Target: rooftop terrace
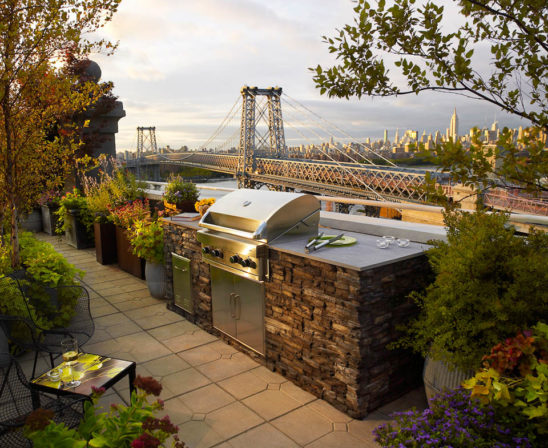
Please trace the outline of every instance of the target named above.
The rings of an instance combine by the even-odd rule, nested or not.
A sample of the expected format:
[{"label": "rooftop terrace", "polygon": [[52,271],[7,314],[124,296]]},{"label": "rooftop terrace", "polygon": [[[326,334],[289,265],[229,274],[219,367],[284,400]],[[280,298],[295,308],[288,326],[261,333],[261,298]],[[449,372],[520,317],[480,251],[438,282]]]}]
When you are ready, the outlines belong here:
[{"label": "rooftop terrace", "polygon": [[[87,272],[82,282],[89,292],[96,329],[94,336],[84,347],[84,351],[130,360],[137,362],[137,374],[156,377],[164,385],[161,397],[165,402],[165,410],[179,427],[181,439],[191,448],[221,447],[231,448],[260,446],[286,448],[377,447],[371,430],[389,420],[391,412],[426,407],[425,391],[420,388],[370,414],[363,420],[353,419],[295,385],[280,375],[272,372],[249,357],[175,313],[166,309],[166,301],[154,299],[150,296],[145,282],[112,266],[104,266],[96,262],[94,249],[76,250],[55,237],[38,233],[39,238],[49,242],[72,263]],[[103,396],[100,403],[105,406],[129,400],[129,387],[127,381],[121,381]],[[32,369],[32,356],[27,354],[22,365],[29,376]],[[47,359],[40,359],[38,371],[47,371]]]}]

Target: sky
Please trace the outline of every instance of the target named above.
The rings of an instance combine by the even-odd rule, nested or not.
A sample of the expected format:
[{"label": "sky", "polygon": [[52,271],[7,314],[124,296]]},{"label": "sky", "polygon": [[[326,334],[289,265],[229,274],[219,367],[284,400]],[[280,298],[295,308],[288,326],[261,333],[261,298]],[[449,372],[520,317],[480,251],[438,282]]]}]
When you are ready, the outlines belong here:
[{"label": "sky", "polygon": [[[448,94],[428,93],[390,98],[334,99],[321,95],[314,84],[309,67],[333,65],[334,59],[321,39],[323,35],[333,36],[336,30],[353,21],[353,3],[349,0],[122,0],[119,10],[111,22],[99,32],[102,36],[120,43],[113,56],[94,55],[102,70],[102,80],[115,82],[114,92],[123,104],[127,116],[119,121],[119,132],[116,137],[117,151],[136,150],[137,126],[155,126],[159,146],[197,148],[209,139],[239,97],[242,85],[263,87],[280,86],[288,96],[346,133],[335,135],[335,139],[348,140],[346,134],[362,141],[367,137],[380,139],[387,128],[390,138],[398,128],[401,135],[407,129],[445,132],[455,107],[459,117],[460,133],[465,135],[472,126],[488,127],[496,118],[501,126],[518,127],[522,122],[486,103]],[[282,96],[282,112],[284,116],[287,144],[309,143],[325,134],[298,132],[301,120],[297,110],[289,108]]]}]

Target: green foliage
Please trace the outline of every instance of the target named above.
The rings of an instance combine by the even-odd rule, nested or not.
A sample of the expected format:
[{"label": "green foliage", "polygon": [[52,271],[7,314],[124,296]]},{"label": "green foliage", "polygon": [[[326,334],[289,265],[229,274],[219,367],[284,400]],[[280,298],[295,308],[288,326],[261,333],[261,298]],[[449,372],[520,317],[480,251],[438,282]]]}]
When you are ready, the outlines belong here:
[{"label": "green foliage", "polygon": [[506,215],[498,214],[453,212],[445,214],[446,223],[448,227],[447,242],[433,242],[434,246],[428,253],[429,261],[436,276],[435,280],[424,292],[411,294],[421,309],[420,315],[409,327],[408,336],[402,340],[401,344],[466,371],[480,367],[482,358],[497,342],[515,334],[522,328],[528,328],[542,316],[548,315],[548,234],[533,231],[526,237],[517,237],[513,228],[507,226],[508,221]]},{"label": "green foliage", "polygon": [[112,220],[110,213],[110,209],[144,197],[144,190],[146,183],[141,181],[137,181],[133,174],[118,169],[115,164],[111,164],[109,161],[105,160],[102,164],[99,174],[99,179],[92,176],[82,176],[83,189],[88,205],[88,207],[97,222],[108,222]]},{"label": "green foliage", "polygon": [[175,204],[181,201],[189,201],[196,202],[199,196],[199,192],[196,185],[191,182],[186,182],[179,176],[171,176],[168,180],[168,184],[165,189],[164,196],[164,200],[170,203]]},{"label": "green foliage", "polygon": [[76,218],[86,227],[87,231],[91,234],[93,230],[93,216],[89,208],[86,198],[82,196],[75,187],[72,192],[68,192],[60,199],[59,203],[60,207],[55,213],[59,218],[58,225],[56,229],[56,233],[63,234],[71,229],[71,223],[69,216],[72,212],[76,213]]},{"label": "green foliage", "polygon": [[[131,394],[131,402],[129,406],[121,404],[112,405],[108,411],[104,411],[97,403],[105,389],[95,390],[91,401],[86,401],[84,405],[84,416],[77,430],[68,429],[63,423],[57,424],[52,421],[46,423],[45,428],[35,415],[39,415],[40,410],[36,411],[27,418],[26,435],[32,441],[35,448],[56,448],[60,447],[73,448],[90,447],[97,448],[166,447],[168,438],[173,435],[173,440],[170,446],[177,448],[184,448],[185,444],[178,439],[178,427],[172,424],[168,416],[158,420],[154,415],[164,407],[160,399],[149,403],[147,396],[152,392],[145,389],[154,382],[159,386],[156,395],[161,391],[161,386],[151,377],[144,378],[138,377],[136,382],[137,390]],[[138,387],[139,381],[143,384],[145,390]]]},{"label": "green foliage", "polygon": [[[38,283],[23,281],[29,289],[28,296],[32,298],[29,304],[29,309],[33,319],[40,327],[47,329],[68,324],[74,313],[74,308],[76,301],[76,291],[68,288],[60,293],[57,298],[57,306],[53,306],[50,296],[43,286],[51,287],[77,285],[76,275],[83,277],[85,273],[66,261],[62,254],[56,252],[51,244],[36,239],[32,233],[24,232],[20,236],[22,267],[26,269],[28,275]],[[0,313],[5,315],[28,317],[28,311],[17,288],[15,281],[10,279],[2,279],[6,284],[6,292],[0,302]],[[12,269],[10,264],[6,263],[0,273],[2,276],[10,273]],[[9,258],[9,246],[2,246],[0,253],[7,253],[4,257]]]},{"label": "green foliage", "polygon": [[157,221],[141,220],[134,223],[133,227],[129,231],[129,239],[133,249],[133,253],[141,258],[143,258],[150,262],[160,264],[164,264],[164,231],[160,222]]},{"label": "green foliage", "polygon": [[[533,124],[548,130],[548,105],[546,88],[548,83],[548,43],[545,38],[548,28],[548,6],[545,0],[530,0],[519,2],[503,0],[489,1],[455,0],[451,2],[460,9],[460,17],[452,22],[461,25],[448,27],[442,21],[447,20],[446,1],[437,0],[422,2],[412,0],[378,1],[375,6],[364,0],[356,0],[354,24],[345,25],[335,37],[324,37],[330,52],[335,54],[340,63],[328,69],[318,66],[310,69],[314,74],[313,78],[321,93],[336,97],[387,96],[417,93],[428,90],[465,94],[494,104],[506,111],[530,120]],[[489,73],[481,73],[475,52],[486,46],[491,50]],[[397,85],[393,79],[403,79],[403,86]]]},{"label": "green foliage", "polygon": [[502,408],[506,419],[522,426],[524,421],[529,421],[532,430],[540,434],[548,434],[548,325],[539,322],[531,331],[520,333],[514,338],[508,338],[504,343],[500,343],[493,347],[489,356],[484,357],[484,367],[477,372],[475,376],[464,383],[464,387],[471,390],[471,396],[479,399],[485,404],[491,403]]}]

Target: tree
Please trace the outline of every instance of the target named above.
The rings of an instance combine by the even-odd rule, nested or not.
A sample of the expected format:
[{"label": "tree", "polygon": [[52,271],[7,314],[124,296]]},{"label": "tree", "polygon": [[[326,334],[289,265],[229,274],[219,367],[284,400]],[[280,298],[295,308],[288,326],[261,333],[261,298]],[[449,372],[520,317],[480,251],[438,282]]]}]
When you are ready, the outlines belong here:
[{"label": "tree", "polygon": [[[460,9],[462,24],[454,31],[444,31],[445,5],[450,2],[438,1],[395,0],[388,6],[384,0],[379,0],[374,8],[366,0],[357,0],[354,10],[356,15],[354,24],[345,25],[334,38],[324,37],[331,53],[335,53],[341,63],[325,70],[319,64],[315,69],[314,81],[322,93],[337,97],[390,96],[433,91],[458,93],[491,103],[510,113],[523,117],[548,132],[548,5],[545,0],[528,0],[517,2],[510,0],[461,0],[452,2]],[[489,74],[482,74],[473,67],[483,58],[480,47],[489,45],[492,60]],[[396,86],[391,70],[398,71],[405,81],[405,86]],[[393,57],[380,58],[381,52]]]},{"label": "tree", "polygon": [[[397,0],[389,3],[379,0],[374,8],[366,0],[358,0],[354,10],[356,14],[354,23],[344,26],[334,38],[324,37],[331,53],[335,53],[341,63],[327,69],[317,66],[314,70],[314,80],[321,93],[336,97],[389,96],[416,94],[426,91],[449,92],[489,102],[508,112],[529,120],[534,127],[526,130],[523,140],[516,146],[509,130],[504,130],[496,148],[484,147],[476,134],[471,148],[465,148],[458,142],[449,142],[436,148],[434,161],[457,181],[481,191],[497,186],[516,187],[535,194],[547,191],[548,157],[541,135],[548,133],[548,5],[545,0],[528,0],[521,2],[506,0],[460,0],[451,2],[460,10],[459,25],[455,31],[442,22],[448,17],[445,7],[449,2],[435,1]],[[474,67],[484,55],[487,46],[491,51],[490,73],[484,74]]]},{"label": "tree", "polygon": [[106,40],[91,40],[89,35],[108,22],[116,11],[121,0],[0,0],[0,122],[0,204],[2,215],[9,217],[11,230],[12,266],[19,265],[18,222],[20,213],[29,208],[44,187],[59,187],[64,182],[64,177],[73,167],[73,157],[79,146],[80,129],[86,123],[75,123],[69,119],[88,109],[102,94],[102,87],[94,82],[82,81],[65,63],[64,59],[68,53],[81,59],[92,52],[111,51],[116,47]]}]

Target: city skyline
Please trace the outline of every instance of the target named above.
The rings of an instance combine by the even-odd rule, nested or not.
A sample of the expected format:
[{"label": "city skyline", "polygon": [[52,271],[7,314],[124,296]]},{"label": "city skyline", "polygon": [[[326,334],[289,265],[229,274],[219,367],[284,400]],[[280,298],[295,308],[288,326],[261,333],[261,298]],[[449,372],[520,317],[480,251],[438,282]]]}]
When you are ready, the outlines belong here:
[{"label": "city skyline", "polygon": [[[339,100],[321,96],[314,86],[309,68],[319,64],[329,64],[334,61],[322,39],[322,35],[334,35],[336,29],[353,20],[351,0],[303,0],[297,4],[274,0],[205,0],[198,2],[183,0],[176,3],[165,0],[134,0],[121,3],[119,12],[100,34],[120,42],[118,50],[113,57],[92,56],[102,67],[103,79],[114,81],[114,92],[124,104],[127,116],[120,120],[116,146],[121,150],[136,148],[136,126],[156,126],[160,145],[197,147],[211,136],[239,95],[240,88],[245,84],[263,87],[278,85],[287,93],[327,120],[336,124],[357,139],[382,138],[384,129],[421,129],[428,133],[447,128],[447,115],[455,106],[461,112],[460,126],[464,129],[475,126],[486,127],[497,117],[502,126],[517,127],[528,124],[502,112],[494,106],[454,95],[428,93],[390,98]],[[288,128],[286,132],[288,142],[294,142],[297,136]]]}]

